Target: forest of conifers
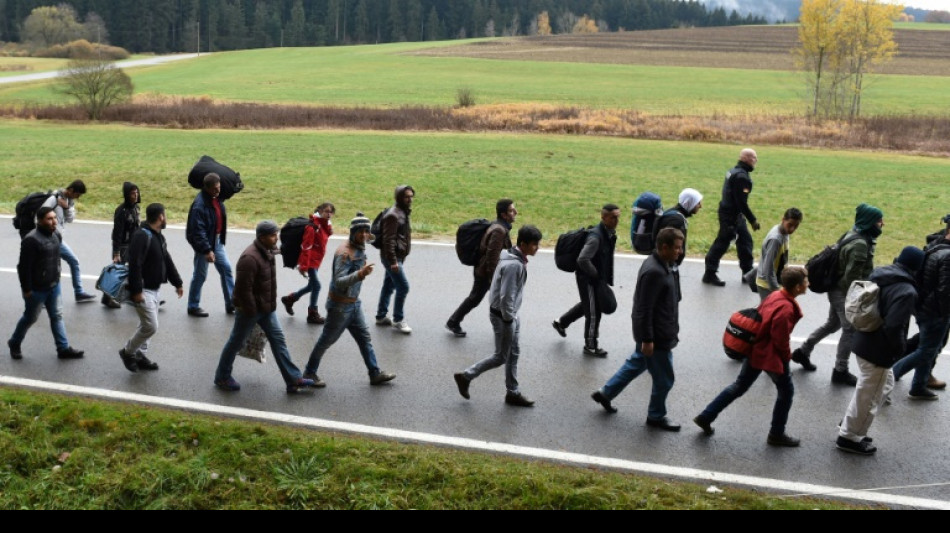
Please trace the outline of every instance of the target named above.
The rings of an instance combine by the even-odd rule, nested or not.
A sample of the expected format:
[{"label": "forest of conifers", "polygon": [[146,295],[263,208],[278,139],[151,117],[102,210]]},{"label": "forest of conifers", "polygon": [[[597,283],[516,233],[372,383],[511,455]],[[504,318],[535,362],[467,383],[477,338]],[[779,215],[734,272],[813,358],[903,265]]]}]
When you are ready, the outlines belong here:
[{"label": "forest of conifers", "polygon": [[764,18],[709,8],[694,0],[247,0],[0,0],[0,41],[19,42],[21,25],[34,8],[62,3],[71,4],[82,20],[93,12],[103,19],[106,31],[101,40],[131,51],[160,53],[228,50],[282,46],[314,46],[469,38],[474,37],[537,34],[539,13],[548,12],[552,33],[570,33],[579,17],[589,16],[602,31],[657,29],[688,26],[717,26],[766,23]]}]

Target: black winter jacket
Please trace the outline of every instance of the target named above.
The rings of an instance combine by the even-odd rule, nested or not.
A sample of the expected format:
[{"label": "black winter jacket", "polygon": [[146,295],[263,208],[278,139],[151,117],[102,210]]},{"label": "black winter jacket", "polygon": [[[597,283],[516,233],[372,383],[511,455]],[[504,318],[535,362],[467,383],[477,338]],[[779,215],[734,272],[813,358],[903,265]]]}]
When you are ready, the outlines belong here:
[{"label": "black winter jacket", "polygon": [[876,331],[868,333],[856,331],[853,338],[852,351],[860,357],[880,367],[890,368],[905,355],[906,342],[910,319],[914,313],[918,296],[916,283],[913,274],[900,264],[893,264],[875,269],[869,278],[880,287],[879,310],[884,321],[884,325]]},{"label": "black winter jacket", "polygon": [[600,224],[589,231],[584,246],[579,255],[577,261],[578,267],[575,275],[591,284],[603,282],[613,287],[614,281],[614,255],[617,237],[616,232],[612,232],[601,222]]},{"label": "black winter jacket", "polygon": [[931,243],[926,249],[926,260],[919,276],[919,310],[921,314],[931,317],[945,317],[950,316],[950,241],[942,238]]},{"label": "black winter jacket", "polygon": [[681,231],[684,237],[683,248],[683,252],[677,260],[675,264],[681,265],[686,257],[688,228],[689,226],[688,220],[692,215],[681,205],[677,203],[677,206],[664,212],[658,219],[654,226],[653,239],[655,243],[660,230],[667,228],[673,228]]},{"label": "black winter jacket", "polygon": [[[202,190],[192,204],[189,212],[185,237],[196,253],[203,255],[213,251],[216,231],[216,212],[213,205],[213,198]],[[226,242],[227,224],[227,216],[225,202],[219,199],[222,216],[222,231],[220,235],[220,241],[223,246]]]},{"label": "black winter jacket", "polygon": [[26,235],[21,242],[21,248],[17,270],[22,292],[32,292],[33,290],[48,291],[59,283],[61,275],[61,263],[60,248],[62,240],[59,234],[55,232],[49,232],[41,228],[36,228]]},{"label": "black winter jacket", "polygon": [[679,325],[678,320],[679,289],[671,266],[664,263],[655,251],[642,265],[639,272],[635,292],[632,317],[634,338],[637,343],[653,342],[656,350],[666,351],[671,350],[678,344]]},{"label": "black winter jacket", "polygon": [[755,169],[741,160],[737,166],[727,173],[722,192],[722,199],[719,206],[719,217],[731,220],[738,218],[741,213],[752,225],[758,221],[748,205],[748,197],[754,185],[749,174]]},{"label": "black winter jacket", "polygon": [[154,232],[146,223],[142,223],[141,228],[133,234],[128,252],[129,260],[129,293],[133,295],[140,294],[145,289],[158,291],[163,283],[169,282],[177,288],[183,287],[183,282],[171,257],[167,250],[166,240],[163,234]]},{"label": "black winter jacket", "polygon": [[[132,236],[138,229],[140,225],[140,215],[141,191],[136,185],[130,182],[123,183],[123,193],[124,203],[118,206],[114,213],[114,223],[112,235],[112,250],[113,254],[123,254],[122,261],[128,261],[128,257],[125,253],[131,242]],[[130,196],[133,190],[139,190],[139,198],[134,202],[131,201]]]}]

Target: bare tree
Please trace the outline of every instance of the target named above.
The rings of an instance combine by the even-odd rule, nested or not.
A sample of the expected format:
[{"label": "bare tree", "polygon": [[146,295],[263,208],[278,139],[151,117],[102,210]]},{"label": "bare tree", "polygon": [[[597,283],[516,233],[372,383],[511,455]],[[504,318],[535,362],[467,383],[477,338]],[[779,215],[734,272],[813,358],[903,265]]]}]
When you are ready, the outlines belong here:
[{"label": "bare tree", "polygon": [[128,100],[133,92],[133,85],[130,78],[125,72],[108,61],[94,60],[75,60],[70,62],[62,79],[61,92],[76,99],[85,110],[90,120],[99,120],[104,110],[114,104]]}]

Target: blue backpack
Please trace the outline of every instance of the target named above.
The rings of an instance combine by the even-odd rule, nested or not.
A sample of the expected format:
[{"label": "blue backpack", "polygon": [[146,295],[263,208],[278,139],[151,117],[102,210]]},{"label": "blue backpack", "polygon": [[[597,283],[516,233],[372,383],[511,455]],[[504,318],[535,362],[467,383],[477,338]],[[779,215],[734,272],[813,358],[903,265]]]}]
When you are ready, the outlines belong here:
[{"label": "blue backpack", "polygon": [[637,253],[648,255],[652,253],[655,248],[655,244],[653,240],[653,231],[657,218],[663,214],[663,208],[660,196],[651,192],[643,192],[632,205],[631,241],[634,249]]}]

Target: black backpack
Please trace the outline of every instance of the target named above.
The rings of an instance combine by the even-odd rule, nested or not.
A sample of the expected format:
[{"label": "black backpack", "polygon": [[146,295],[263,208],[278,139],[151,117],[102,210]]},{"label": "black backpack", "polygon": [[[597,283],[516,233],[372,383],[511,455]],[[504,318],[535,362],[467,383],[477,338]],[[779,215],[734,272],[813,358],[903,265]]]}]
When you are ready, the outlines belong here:
[{"label": "black backpack", "polygon": [[555,262],[558,269],[567,272],[575,272],[577,269],[577,260],[589,234],[593,226],[586,228],[582,228],[562,234],[558,238],[555,249]]},{"label": "black backpack", "polygon": [[46,192],[38,192],[32,193],[23,198],[16,204],[15,211],[15,216],[13,219],[13,227],[19,231],[22,240],[29,232],[36,228],[36,213],[49,198],[55,194],[51,191]]},{"label": "black backpack", "polygon": [[634,249],[637,253],[647,255],[651,254],[655,248],[654,241],[654,229],[657,219],[664,213],[660,196],[651,192],[645,192],[639,196],[633,205],[633,218],[631,224],[631,240]]},{"label": "black backpack", "polygon": [[811,258],[806,264],[806,268],[808,272],[809,287],[813,292],[821,294],[826,293],[835,287],[839,281],[837,271],[838,271],[839,253],[844,246],[863,237],[859,233],[845,240],[846,233],[834,244],[826,247],[820,252]]},{"label": "black backpack", "polygon": [[370,231],[374,238],[371,245],[380,250],[382,245],[381,241],[382,237],[381,231],[381,226],[382,220],[389,211],[389,207],[379,213],[372,222]]},{"label": "black backpack", "polygon": [[280,250],[284,267],[294,269],[297,267],[301,250],[303,238],[306,229],[313,224],[309,217],[297,217],[291,219],[281,228],[280,235]]},{"label": "black backpack", "polygon": [[492,222],[486,219],[474,219],[460,225],[457,231],[456,238],[456,252],[459,259],[462,264],[468,266],[477,266],[482,255],[481,250],[481,244],[484,237],[488,230],[492,226]]},{"label": "black backpack", "polygon": [[244,186],[239,173],[224,165],[216,161],[209,156],[205,155],[200,158],[198,162],[194,165],[188,176],[188,181],[191,186],[196,189],[203,189],[203,185],[204,179],[207,174],[214,173],[220,176],[221,180],[221,192],[219,198],[222,201],[226,201],[243,190]]}]

